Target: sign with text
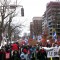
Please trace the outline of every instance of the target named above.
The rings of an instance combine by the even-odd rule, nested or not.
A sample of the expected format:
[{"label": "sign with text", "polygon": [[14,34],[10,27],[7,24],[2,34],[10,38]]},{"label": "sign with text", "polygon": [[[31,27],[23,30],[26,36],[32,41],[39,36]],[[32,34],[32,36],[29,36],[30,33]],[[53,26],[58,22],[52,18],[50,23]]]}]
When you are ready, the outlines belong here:
[{"label": "sign with text", "polygon": [[59,47],[54,48],[49,50],[47,50],[47,56],[48,58],[53,57],[59,57],[58,53],[59,49]]}]

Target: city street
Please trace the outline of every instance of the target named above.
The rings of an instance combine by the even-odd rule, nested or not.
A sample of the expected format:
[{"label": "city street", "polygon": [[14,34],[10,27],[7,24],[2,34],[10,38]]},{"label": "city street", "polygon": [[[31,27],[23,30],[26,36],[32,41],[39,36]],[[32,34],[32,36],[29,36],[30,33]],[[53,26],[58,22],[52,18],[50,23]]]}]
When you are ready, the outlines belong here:
[{"label": "city street", "polygon": [[60,0],[45,0],[47,1],[41,0],[0,0],[0,60],[60,60]]}]

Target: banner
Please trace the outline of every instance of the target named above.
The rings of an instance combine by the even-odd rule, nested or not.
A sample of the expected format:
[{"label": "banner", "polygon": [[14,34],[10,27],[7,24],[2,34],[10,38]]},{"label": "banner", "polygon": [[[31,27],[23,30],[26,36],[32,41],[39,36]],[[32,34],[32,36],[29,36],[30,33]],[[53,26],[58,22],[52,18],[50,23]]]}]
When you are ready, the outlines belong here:
[{"label": "banner", "polygon": [[54,48],[50,47],[52,48],[45,48],[45,49],[47,52],[47,56],[48,58],[53,57],[59,57],[58,52],[59,51],[59,47],[52,47]]}]

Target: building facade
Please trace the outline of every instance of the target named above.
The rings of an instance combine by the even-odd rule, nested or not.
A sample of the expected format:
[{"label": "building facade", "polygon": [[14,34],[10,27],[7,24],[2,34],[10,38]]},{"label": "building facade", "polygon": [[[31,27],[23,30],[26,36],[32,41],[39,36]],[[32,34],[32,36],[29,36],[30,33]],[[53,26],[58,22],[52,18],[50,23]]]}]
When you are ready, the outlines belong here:
[{"label": "building facade", "polygon": [[33,22],[30,23],[30,34],[32,38],[34,34],[35,38],[37,36],[41,34],[42,34],[42,17],[33,17]]},{"label": "building facade", "polygon": [[[47,27],[47,30],[49,35],[53,35],[53,32],[56,31],[56,33],[57,35],[60,35],[60,2],[49,2],[46,7],[46,10],[44,14],[43,22],[45,22],[46,24],[45,25],[48,25],[46,26]],[[46,28],[42,28],[46,30]],[[44,26],[44,24],[42,24]],[[47,23],[46,22],[47,22]]]},{"label": "building facade", "polygon": [[43,16],[42,25],[42,34],[45,33],[49,34],[48,33],[48,26],[47,22],[46,11],[45,11]]}]

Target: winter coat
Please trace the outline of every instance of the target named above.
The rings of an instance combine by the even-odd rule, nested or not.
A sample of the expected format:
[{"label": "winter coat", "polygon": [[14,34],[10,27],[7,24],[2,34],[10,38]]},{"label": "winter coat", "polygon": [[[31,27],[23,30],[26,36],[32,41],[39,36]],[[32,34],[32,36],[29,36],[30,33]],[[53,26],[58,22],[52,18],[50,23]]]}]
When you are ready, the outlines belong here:
[{"label": "winter coat", "polygon": [[13,60],[20,60],[20,56],[18,51],[14,51],[13,54]]},{"label": "winter coat", "polygon": [[37,54],[37,59],[42,60],[47,60],[47,54],[45,50],[44,49],[42,50],[43,49],[39,50],[39,52]]}]

